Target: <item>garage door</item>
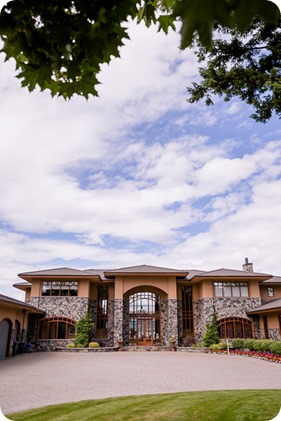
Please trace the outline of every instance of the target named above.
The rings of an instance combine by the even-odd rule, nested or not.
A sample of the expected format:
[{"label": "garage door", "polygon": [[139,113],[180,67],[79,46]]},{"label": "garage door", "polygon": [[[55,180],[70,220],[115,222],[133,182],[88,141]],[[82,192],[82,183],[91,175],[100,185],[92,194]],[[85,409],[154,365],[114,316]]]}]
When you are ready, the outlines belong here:
[{"label": "garage door", "polygon": [[7,355],[8,342],[10,337],[10,325],[9,321],[4,319],[4,320],[1,321],[0,326],[0,359],[4,359]]}]

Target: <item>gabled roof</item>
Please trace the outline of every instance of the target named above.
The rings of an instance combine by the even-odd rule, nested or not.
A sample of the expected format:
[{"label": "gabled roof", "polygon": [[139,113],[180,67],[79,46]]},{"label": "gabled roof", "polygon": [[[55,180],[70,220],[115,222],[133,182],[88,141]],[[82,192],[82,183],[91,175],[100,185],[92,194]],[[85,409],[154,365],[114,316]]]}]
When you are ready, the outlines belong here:
[{"label": "gabled roof", "polygon": [[33,306],[29,304],[24,302],[2,294],[0,294],[0,303],[10,305],[13,307],[18,307],[30,311],[28,312],[37,313],[45,313],[44,311],[40,310]]},{"label": "gabled roof", "polygon": [[131,274],[129,273],[136,274],[171,274],[181,276],[185,276],[189,273],[188,272],[187,270],[178,270],[169,268],[165,268],[156,266],[147,265],[143,265],[135,266],[116,269],[105,271],[105,276],[111,276],[117,274]]},{"label": "gabled roof", "polygon": [[196,278],[217,277],[226,277],[231,278],[231,277],[235,278],[239,277],[244,278],[260,278],[267,279],[271,278],[272,275],[261,273],[253,272],[249,272],[242,270],[237,270],[222,268],[216,270],[204,272],[198,273],[200,274],[195,275]]},{"label": "gabled roof", "polygon": [[256,308],[247,312],[249,314],[265,313],[266,312],[278,311],[281,310],[281,298],[273,300]]}]

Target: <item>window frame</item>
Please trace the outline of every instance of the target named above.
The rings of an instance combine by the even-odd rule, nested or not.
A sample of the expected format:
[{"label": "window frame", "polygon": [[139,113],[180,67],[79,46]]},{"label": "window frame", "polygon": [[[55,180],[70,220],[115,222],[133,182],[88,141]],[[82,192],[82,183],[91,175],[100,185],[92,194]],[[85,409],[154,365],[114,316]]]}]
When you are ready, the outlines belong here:
[{"label": "window frame", "polygon": [[[240,338],[242,339],[253,338],[253,322],[250,320],[242,317],[230,316],[221,319],[217,321],[217,325],[220,339],[224,339],[228,338],[233,339]],[[237,336],[237,331],[238,323],[240,324],[241,322],[241,326],[242,336]],[[233,332],[233,336],[229,335],[227,335],[227,330],[228,332],[230,327],[231,327]],[[252,336],[250,336],[245,333],[248,333],[248,329],[250,329],[251,335]],[[225,334],[221,334],[222,330],[223,330]],[[232,327],[229,325],[232,324]]]},{"label": "window frame", "polygon": [[[73,319],[57,316],[53,316],[55,317],[50,317],[43,319],[39,321],[38,330],[38,338],[42,340],[53,340],[74,339],[76,335],[76,323]],[[59,333],[63,323],[65,326],[65,333],[64,337],[59,337],[61,336]],[[69,334],[71,328],[73,333]],[[52,331],[55,334],[51,334]]]},{"label": "window frame", "polygon": [[[78,296],[78,288],[79,284],[78,281],[57,281],[53,280],[55,281],[42,281],[41,286],[41,296],[44,297],[74,297]],[[46,290],[44,292],[44,288],[45,286]],[[49,291],[49,293],[46,292]]]},{"label": "window frame", "polygon": [[[218,298],[244,298],[249,297],[249,283],[245,281],[241,282],[225,281],[214,281],[213,284],[214,292],[214,296]],[[234,288],[236,291],[238,287],[239,291],[239,295],[234,295],[233,292]],[[245,286],[247,289],[247,296],[242,293]],[[218,290],[220,290],[221,294],[217,294]],[[228,292],[228,294],[225,293]]]}]

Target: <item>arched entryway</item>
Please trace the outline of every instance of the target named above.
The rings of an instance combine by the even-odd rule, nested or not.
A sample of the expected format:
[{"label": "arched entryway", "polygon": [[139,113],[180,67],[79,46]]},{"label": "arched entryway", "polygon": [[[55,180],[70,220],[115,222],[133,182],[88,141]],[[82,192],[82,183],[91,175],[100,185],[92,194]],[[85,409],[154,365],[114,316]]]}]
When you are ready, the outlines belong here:
[{"label": "arched entryway", "polygon": [[129,296],[129,343],[139,345],[152,345],[156,342],[161,342],[161,329],[160,306],[160,295],[153,292],[144,291],[142,292],[136,292]]},{"label": "arched entryway", "polygon": [[0,322],[0,359],[3,359],[7,357],[9,353],[9,349],[11,340],[12,324],[12,323],[9,319],[5,319]]}]

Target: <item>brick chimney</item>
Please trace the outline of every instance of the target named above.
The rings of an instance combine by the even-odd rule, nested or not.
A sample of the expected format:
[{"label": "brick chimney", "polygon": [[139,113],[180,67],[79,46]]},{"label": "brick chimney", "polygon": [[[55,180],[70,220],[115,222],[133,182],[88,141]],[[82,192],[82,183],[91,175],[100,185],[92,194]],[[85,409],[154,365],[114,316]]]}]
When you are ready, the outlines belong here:
[{"label": "brick chimney", "polygon": [[253,272],[253,263],[249,263],[247,256],[245,259],[245,263],[243,265],[243,270],[246,272]]}]

